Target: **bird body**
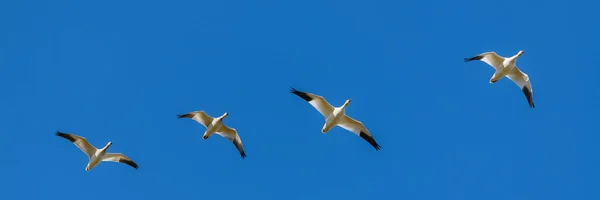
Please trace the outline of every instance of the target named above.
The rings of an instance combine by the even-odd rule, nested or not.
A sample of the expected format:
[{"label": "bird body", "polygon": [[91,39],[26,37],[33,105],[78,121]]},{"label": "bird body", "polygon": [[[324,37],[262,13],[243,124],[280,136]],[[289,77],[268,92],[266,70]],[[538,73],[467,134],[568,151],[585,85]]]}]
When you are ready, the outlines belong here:
[{"label": "bird body", "polygon": [[324,125],[321,131],[322,131],[323,134],[327,133],[330,129],[336,126],[343,120],[344,120],[345,113],[345,109],[350,102],[350,100],[347,100],[343,105],[339,107],[335,107],[331,113],[326,118],[325,124]]},{"label": "bird body", "polygon": [[112,145],[112,142],[109,142],[106,146],[101,149],[97,150],[92,156],[87,166],[86,167],[86,171],[88,171],[90,170],[102,161],[102,159],[106,154],[107,149]]}]

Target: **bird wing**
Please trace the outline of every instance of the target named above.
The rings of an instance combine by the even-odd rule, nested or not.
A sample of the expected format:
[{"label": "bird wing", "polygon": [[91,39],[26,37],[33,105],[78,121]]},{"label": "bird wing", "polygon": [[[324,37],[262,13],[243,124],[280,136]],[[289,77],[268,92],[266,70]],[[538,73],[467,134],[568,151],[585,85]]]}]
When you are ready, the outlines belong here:
[{"label": "bird wing", "polygon": [[230,128],[224,125],[216,132],[216,133],[228,139],[233,142],[234,146],[235,145],[239,152],[243,159],[244,158],[247,157],[243,148],[242,142],[240,137],[236,130],[237,129]]},{"label": "bird wing", "polygon": [[215,119],[209,116],[203,111],[195,111],[186,114],[180,115],[177,116],[180,118],[190,118],[206,127]]},{"label": "bird wing", "polygon": [[136,169],[138,169],[138,165],[133,161],[131,159],[120,153],[107,153],[103,156],[102,161],[107,161],[118,162],[126,164]]},{"label": "bird wing", "polygon": [[533,101],[532,88],[530,80],[527,74],[526,74],[521,71],[516,66],[505,76],[514,82],[515,84],[519,86],[525,95],[528,101],[530,108],[534,108],[535,106]]},{"label": "bird wing", "polygon": [[348,116],[344,116],[337,125],[345,129],[354,133],[362,138],[372,145],[376,150],[380,150],[380,145],[376,142],[372,136],[366,128],[361,122],[354,119]]},{"label": "bird wing", "polygon": [[497,69],[497,67],[503,63],[504,59],[505,58],[501,57],[494,52],[486,52],[470,58],[466,58],[465,61],[466,62],[474,60],[478,60],[482,61],[486,63],[495,69]]},{"label": "bird wing", "polygon": [[86,140],[86,138],[72,134],[63,133],[58,131],[57,130],[56,135],[64,138],[68,140],[74,144],[76,146],[90,158],[96,153],[97,149]]},{"label": "bird wing", "polygon": [[333,112],[334,108],[333,106],[326,101],[323,97],[313,94],[299,91],[293,88],[292,87],[291,92],[291,93],[295,94],[305,100],[309,103],[316,109],[325,117],[327,117]]}]

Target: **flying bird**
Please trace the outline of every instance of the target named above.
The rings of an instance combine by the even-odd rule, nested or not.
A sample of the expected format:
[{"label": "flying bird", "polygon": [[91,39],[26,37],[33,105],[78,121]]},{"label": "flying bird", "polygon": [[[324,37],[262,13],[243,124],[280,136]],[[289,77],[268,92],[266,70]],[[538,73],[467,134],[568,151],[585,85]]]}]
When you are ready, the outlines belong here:
[{"label": "flying bird", "polygon": [[97,149],[86,140],[86,138],[77,135],[64,133],[57,131],[56,135],[64,138],[68,140],[78,147],[82,151],[89,157],[89,161],[85,169],[88,172],[102,161],[120,162],[128,165],[134,168],[138,169],[138,165],[133,161],[131,159],[120,153],[107,153],[107,149],[113,144],[109,141],[107,145],[101,149]]},{"label": "flying bird", "polygon": [[532,92],[532,88],[530,80],[528,75],[519,70],[519,68],[515,65],[517,58],[521,57],[524,52],[525,51],[521,50],[515,55],[511,57],[507,58],[502,57],[498,55],[494,52],[485,52],[470,58],[465,58],[465,63],[474,60],[479,60],[484,62],[493,67],[495,70],[495,72],[489,81],[491,85],[505,76],[512,80],[515,84],[519,86],[526,97],[530,108],[535,108]]},{"label": "flying bird", "polygon": [[378,151],[380,150],[380,146],[374,139],[370,133],[362,123],[346,115],[345,112],[346,107],[351,103],[351,99],[346,100],[342,106],[338,107],[334,107],[326,101],[323,97],[313,94],[299,91],[291,87],[291,93],[295,94],[306,101],[310,104],[319,112],[325,117],[325,123],[321,131],[324,134],[337,125],[345,129],[354,133],[359,136],[365,140],[370,144]]},{"label": "flying bird", "polygon": [[178,118],[190,118],[203,125],[206,129],[202,137],[205,140],[215,133],[232,141],[238,150],[242,158],[246,158],[246,155],[242,145],[242,142],[236,129],[228,127],[223,124],[222,120],[229,115],[226,111],[222,116],[215,118],[209,116],[203,111],[194,111],[189,113],[178,115],[177,114]]}]

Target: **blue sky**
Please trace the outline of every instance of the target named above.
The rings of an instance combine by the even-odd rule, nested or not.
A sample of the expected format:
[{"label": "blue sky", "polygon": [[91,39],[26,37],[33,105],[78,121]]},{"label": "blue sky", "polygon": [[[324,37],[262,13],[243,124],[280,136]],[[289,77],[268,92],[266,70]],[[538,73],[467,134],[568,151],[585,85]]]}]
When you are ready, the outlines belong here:
[{"label": "blue sky", "polygon": [[[0,3],[0,107],[0,151],[4,155],[0,170],[2,199],[79,199],[80,194],[89,199],[312,199],[416,199],[423,200],[456,199],[467,200],[600,199],[600,172],[598,106],[600,99],[597,58],[600,34],[596,1],[474,1],[413,1],[321,0],[287,1],[262,0],[250,1],[33,1],[23,0]],[[324,135],[320,132],[324,118],[307,103],[289,92],[289,87],[323,96],[336,107],[351,97],[346,113],[365,124],[382,148],[379,152],[359,137],[338,127]],[[508,58],[520,50],[526,51],[516,64],[531,77],[536,108],[529,110],[525,96],[516,85],[505,78],[492,85],[488,82],[494,70],[482,62],[463,63],[463,59],[490,50]],[[139,164],[139,171],[118,163],[102,163],[89,172],[85,171],[87,157],[66,140],[53,135],[58,130],[83,136],[99,148],[112,140],[111,152],[123,152]],[[231,142],[219,137],[201,140],[204,127],[188,119],[177,119],[176,115],[202,109],[212,116],[231,113],[224,123],[239,130],[248,157],[242,160]]]}]

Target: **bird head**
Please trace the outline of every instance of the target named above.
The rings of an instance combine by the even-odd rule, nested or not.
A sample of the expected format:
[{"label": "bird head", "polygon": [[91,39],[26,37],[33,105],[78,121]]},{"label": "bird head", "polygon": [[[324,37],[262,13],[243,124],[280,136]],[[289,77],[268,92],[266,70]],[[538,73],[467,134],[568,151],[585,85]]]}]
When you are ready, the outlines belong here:
[{"label": "bird head", "polygon": [[518,53],[519,58],[524,52],[524,50],[520,50]]},{"label": "bird head", "polygon": [[344,104],[344,106],[348,106],[351,102],[351,99],[347,99]]},{"label": "bird head", "polygon": [[105,149],[109,148],[112,144],[112,143],[110,140],[104,148]]}]

